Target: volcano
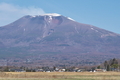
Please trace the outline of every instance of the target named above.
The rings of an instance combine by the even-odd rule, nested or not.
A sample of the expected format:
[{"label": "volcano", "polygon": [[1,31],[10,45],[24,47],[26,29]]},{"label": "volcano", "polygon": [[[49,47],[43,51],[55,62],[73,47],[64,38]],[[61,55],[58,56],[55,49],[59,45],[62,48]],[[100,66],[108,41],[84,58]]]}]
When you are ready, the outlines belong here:
[{"label": "volcano", "polygon": [[[60,14],[53,13],[51,14],[37,15],[33,16],[29,15],[23,17],[12,23],[5,26],[0,27],[0,53],[1,59],[6,59],[11,60],[9,64],[12,65],[21,65],[18,63],[25,65],[25,63],[38,66],[46,65],[47,66],[52,65],[56,66],[61,65],[69,65],[67,66],[74,65],[89,65],[101,63],[104,60],[109,59],[113,57],[120,57],[120,34],[119,34],[112,32],[90,25],[77,22],[71,18],[60,15]],[[17,60],[17,62],[14,61]]]}]

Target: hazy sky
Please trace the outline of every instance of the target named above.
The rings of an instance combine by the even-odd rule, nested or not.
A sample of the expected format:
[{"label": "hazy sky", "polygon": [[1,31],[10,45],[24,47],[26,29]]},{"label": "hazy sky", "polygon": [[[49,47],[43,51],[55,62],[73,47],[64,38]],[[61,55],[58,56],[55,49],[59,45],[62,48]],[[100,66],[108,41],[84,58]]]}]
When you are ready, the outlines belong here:
[{"label": "hazy sky", "polygon": [[78,22],[92,25],[117,33],[119,33],[120,34],[120,0],[0,0],[0,26],[6,25],[16,20],[25,15],[35,15],[49,13],[58,13],[65,16],[70,17]]}]

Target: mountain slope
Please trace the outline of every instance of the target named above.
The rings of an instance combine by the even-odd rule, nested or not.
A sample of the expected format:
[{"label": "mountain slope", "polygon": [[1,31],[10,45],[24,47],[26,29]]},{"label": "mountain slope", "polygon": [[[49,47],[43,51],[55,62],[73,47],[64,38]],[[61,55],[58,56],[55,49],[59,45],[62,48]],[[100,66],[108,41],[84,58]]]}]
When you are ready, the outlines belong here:
[{"label": "mountain slope", "polygon": [[[52,53],[52,55],[57,57],[61,57],[61,60],[63,60],[62,58],[63,56],[61,55],[68,55],[68,56],[64,58],[67,59],[68,62],[72,60],[71,59],[70,55],[74,56],[75,55],[79,55],[79,56],[84,54],[93,55],[98,55],[98,57],[101,55],[109,55],[114,54],[112,55],[120,54],[120,48],[119,50],[120,45],[119,40],[120,42],[120,35],[103,29],[98,28],[94,26],[85,24],[79,23],[75,21],[70,18],[57,14],[44,14],[46,15],[41,15],[31,16],[29,15],[25,16],[10,24],[2,27],[0,27],[0,45],[1,51],[0,49],[1,54],[3,54],[7,55],[12,54],[17,56],[19,55],[20,56],[27,55],[23,57],[25,57],[29,56],[29,59],[31,55],[34,56],[43,54],[46,55],[46,54],[50,56]],[[55,59],[50,59],[49,57],[45,59],[49,59],[53,61]],[[89,56],[90,60],[92,57],[90,58]]]}]

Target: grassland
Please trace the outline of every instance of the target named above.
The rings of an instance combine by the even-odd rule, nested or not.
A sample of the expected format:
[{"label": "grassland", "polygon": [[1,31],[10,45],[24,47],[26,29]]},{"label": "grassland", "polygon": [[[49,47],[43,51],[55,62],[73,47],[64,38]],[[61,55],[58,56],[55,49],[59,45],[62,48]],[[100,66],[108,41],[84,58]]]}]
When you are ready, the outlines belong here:
[{"label": "grassland", "polygon": [[0,72],[0,80],[120,80],[120,72]]}]

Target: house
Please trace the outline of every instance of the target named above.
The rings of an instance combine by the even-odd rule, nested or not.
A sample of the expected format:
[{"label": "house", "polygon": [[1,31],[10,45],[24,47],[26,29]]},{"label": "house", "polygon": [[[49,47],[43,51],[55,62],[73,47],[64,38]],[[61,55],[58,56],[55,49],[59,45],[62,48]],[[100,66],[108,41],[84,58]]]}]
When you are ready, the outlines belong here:
[{"label": "house", "polygon": [[103,69],[95,69],[94,72],[105,72],[107,70]]},{"label": "house", "polygon": [[35,72],[44,72],[44,70],[42,69],[36,69]]},{"label": "house", "polygon": [[59,72],[65,72],[67,70],[65,69],[59,69]]}]

